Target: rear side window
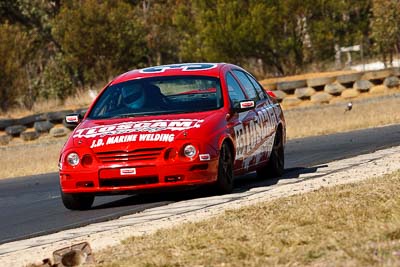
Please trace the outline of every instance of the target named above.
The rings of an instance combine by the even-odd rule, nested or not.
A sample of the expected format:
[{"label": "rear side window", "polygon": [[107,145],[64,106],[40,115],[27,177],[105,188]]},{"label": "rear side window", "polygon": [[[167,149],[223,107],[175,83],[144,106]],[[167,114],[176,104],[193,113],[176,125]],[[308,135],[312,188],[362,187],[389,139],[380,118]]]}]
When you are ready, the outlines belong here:
[{"label": "rear side window", "polygon": [[253,85],[257,92],[259,97],[261,98],[259,99],[264,99],[265,97],[265,92],[263,88],[261,86],[252,76],[246,73],[246,75],[249,79]]},{"label": "rear side window", "polygon": [[260,98],[253,84],[249,79],[244,72],[237,70],[233,70],[234,73],[237,77],[243,86],[247,94],[250,99],[256,101],[260,100]]},{"label": "rear side window", "polygon": [[228,90],[229,97],[232,105],[235,108],[239,107],[239,102],[247,99],[243,92],[239,84],[232,75],[233,74],[228,73],[226,77],[226,79]]}]

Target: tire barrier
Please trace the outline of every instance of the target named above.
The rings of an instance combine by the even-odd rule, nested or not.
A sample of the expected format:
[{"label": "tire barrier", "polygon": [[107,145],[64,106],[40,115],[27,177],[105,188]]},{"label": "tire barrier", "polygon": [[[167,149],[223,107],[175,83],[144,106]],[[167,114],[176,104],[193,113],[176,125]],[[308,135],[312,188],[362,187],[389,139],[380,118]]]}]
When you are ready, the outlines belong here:
[{"label": "tire barrier", "polygon": [[88,109],[86,108],[80,108],[82,109],[78,109],[73,112],[74,113],[80,114],[82,117],[85,115]]},{"label": "tire barrier", "polygon": [[3,131],[7,128],[7,127],[12,126],[16,124],[17,120],[13,119],[0,119],[0,130]]},{"label": "tire barrier", "polygon": [[[376,95],[388,93],[400,87],[400,68],[391,68],[382,70],[362,72],[353,72],[337,74],[325,74],[321,73],[316,77],[295,79],[295,77],[289,77],[269,79],[260,82],[266,90],[271,90],[275,94],[278,101],[282,104],[283,108],[294,108],[300,106],[304,103],[321,104],[331,103],[341,99],[348,101],[366,94]],[[87,107],[75,110],[64,110],[52,112],[36,114],[17,119],[13,118],[0,119],[0,131],[4,131],[5,133],[0,132],[0,145],[5,145],[9,143],[13,137],[18,137],[28,128],[33,128],[38,135],[44,134],[48,134],[53,137],[62,137],[67,136],[74,127],[65,123],[65,116],[69,114],[76,113],[84,116],[87,111]],[[37,136],[32,133],[24,134],[24,140],[31,140]]]},{"label": "tire barrier", "polygon": [[399,78],[396,76],[392,76],[385,78],[385,79],[383,84],[389,88],[398,87],[400,84]]},{"label": "tire barrier", "polygon": [[33,127],[34,123],[40,121],[45,121],[47,117],[47,114],[43,113],[38,114],[32,115],[31,115],[21,118],[17,120],[19,125],[23,125],[29,128]]},{"label": "tire barrier", "polygon": [[332,95],[326,92],[318,92],[311,96],[311,102],[314,103],[318,104],[329,103],[329,102],[333,97]]},{"label": "tire barrier", "polygon": [[54,127],[54,126],[55,125],[48,121],[36,121],[33,126],[36,132],[39,133],[47,133],[51,130],[50,129]]},{"label": "tire barrier", "polygon": [[38,132],[34,131],[25,131],[20,134],[21,139],[25,141],[31,141],[39,138],[40,134]]},{"label": "tire barrier", "polygon": [[12,125],[14,126],[10,126],[5,129],[6,134],[7,134],[13,137],[19,137],[21,133],[25,131],[27,128],[26,126],[22,125]]},{"label": "tire barrier", "polygon": [[6,145],[10,143],[13,138],[20,138],[25,141],[30,141],[38,139],[42,135],[49,135],[56,138],[67,136],[75,127],[65,123],[65,116],[72,113],[76,113],[84,116],[87,111],[87,107],[75,110],[65,110],[53,112],[35,114],[16,119],[0,119],[0,131],[4,131],[4,133],[0,132],[0,145]]},{"label": "tire barrier", "polygon": [[52,128],[49,133],[50,135],[51,136],[57,138],[67,136],[70,132],[71,131],[65,128]]},{"label": "tire barrier", "polygon": [[61,111],[51,112],[47,113],[47,120],[52,123],[57,124],[59,124],[63,122],[65,118],[65,116],[69,114],[74,113],[74,111],[72,110],[63,110],[65,111]]},{"label": "tire barrier", "polygon": [[303,100],[309,100],[311,96],[315,94],[316,92],[316,90],[314,88],[310,87],[306,87],[304,88],[297,88],[295,91],[295,95],[298,99]]},{"label": "tire barrier", "polygon": [[381,70],[362,72],[354,72],[336,74],[334,73],[328,73],[323,77],[324,73],[320,73],[317,77],[303,78],[308,76],[304,75],[296,80],[295,77],[288,77],[268,79],[260,82],[266,90],[271,90],[277,97],[278,102],[280,102],[284,108],[290,108],[299,106],[304,103],[318,104],[333,103],[339,99],[347,100],[359,97],[360,95],[369,94],[375,95],[380,94],[389,93],[392,88],[400,88],[400,68],[389,68]]},{"label": "tire barrier", "polygon": [[326,84],[324,88],[324,91],[329,94],[334,96],[338,96],[339,95],[346,89],[342,84],[335,82],[334,83]]},{"label": "tire barrier", "polygon": [[368,92],[373,85],[369,80],[359,80],[355,82],[353,86],[353,89],[355,89],[361,92]]}]

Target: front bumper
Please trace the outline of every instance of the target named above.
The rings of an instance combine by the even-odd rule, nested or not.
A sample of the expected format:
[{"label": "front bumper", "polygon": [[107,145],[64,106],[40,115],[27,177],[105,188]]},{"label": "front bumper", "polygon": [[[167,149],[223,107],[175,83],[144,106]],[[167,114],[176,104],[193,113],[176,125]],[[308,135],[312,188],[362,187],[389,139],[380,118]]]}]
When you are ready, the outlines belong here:
[{"label": "front bumper", "polygon": [[217,180],[218,159],[212,159],[204,162],[189,162],[169,164],[139,164],[131,165],[127,164],[115,165],[104,165],[94,166],[89,169],[85,168],[81,168],[76,170],[60,170],[60,182],[61,188],[64,193],[90,193],[102,195],[105,194],[120,194],[157,189],[170,189],[176,187],[188,187],[212,183]]}]

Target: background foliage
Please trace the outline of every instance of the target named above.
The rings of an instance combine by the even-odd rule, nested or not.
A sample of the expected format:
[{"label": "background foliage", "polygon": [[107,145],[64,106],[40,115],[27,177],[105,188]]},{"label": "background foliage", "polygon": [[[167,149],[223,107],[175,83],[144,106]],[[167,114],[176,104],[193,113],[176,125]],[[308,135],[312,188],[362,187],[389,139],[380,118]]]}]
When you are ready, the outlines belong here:
[{"label": "background foliage", "polygon": [[400,0],[289,0],[285,1],[269,0],[245,0],[239,1],[217,0],[118,0],[0,0],[0,109],[4,111],[17,105],[29,108],[39,99],[57,98],[61,100],[83,88],[99,87],[115,76],[130,69],[146,66],[181,62],[220,61],[235,63],[250,69],[259,79],[268,76],[293,74],[309,70],[319,70],[333,65],[336,47],[362,44],[364,57],[379,57],[389,63],[400,51]]}]

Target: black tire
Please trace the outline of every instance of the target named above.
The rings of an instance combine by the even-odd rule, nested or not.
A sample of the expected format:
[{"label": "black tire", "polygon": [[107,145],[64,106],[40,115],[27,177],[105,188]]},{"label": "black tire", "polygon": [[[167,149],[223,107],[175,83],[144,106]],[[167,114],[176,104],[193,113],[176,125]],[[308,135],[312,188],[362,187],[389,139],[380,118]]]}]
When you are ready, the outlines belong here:
[{"label": "black tire", "polygon": [[35,131],[25,131],[20,134],[20,138],[25,141],[30,141],[35,140],[39,138],[39,133],[38,133]]},{"label": "black tire", "polygon": [[39,114],[31,115],[18,119],[18,124],[23,125],[29,128],[34,126],[35,121],[36,122],[45,121],[46,119],[46,114],[43,113]]},{"label": "black tire", "polygon": [[41,133],[47,133],[51,130],[50,129],[54,127],[54,125],[48,121],[36,121],[33,126],[36,132]]},{"label": "black tire", "polygon": [[8,127],[18,123],[18,121],[14,119],[0,119],[0,130],[2,131],[6,129]]},{"label": "black tire", "polygon": [[12,125],[14,126],[10,126],[5,129],[6,134],[7,134],[13,137],[19,137],[21,133],[25,131],[27,128],[26,126],[20,125]]},{"label": "black tire", "polygon": [[64,205],[67,209],[74,210],[86,210],[90,209],[94,201],[94,195],[88,194],[73,194],[63,193],[61,190],[61,195],[62,201]]},{"label": "black tire", "polygon": [[261,178],[275,178],[280,177],[283,175],[284,171],[284,152],[283,137],[282,132],[279,128],[275,136],[274,143],[270,157],[268,163],[263,167],[258,170],[257,171],[257,176]]},{"label": "black tire", "polygon": [[47,120],[54,124],[58,124],[63,122],[64,121],[66,116],[69,114],[73,113],[73,111],[71,110],[65,110],[61,111],[51,112],[47,113]]},{"label": "black tire", "polygon": [[218,165],[218,176],[217,181],[215,186],[218,194],[227,194],[232,192],[233,190],[234,179],[233,168],[233,157],[231,151],[231,150],[228,144],[224,142],[221,147]]}]

